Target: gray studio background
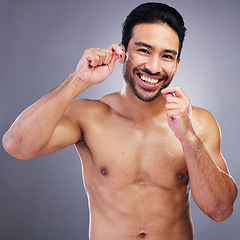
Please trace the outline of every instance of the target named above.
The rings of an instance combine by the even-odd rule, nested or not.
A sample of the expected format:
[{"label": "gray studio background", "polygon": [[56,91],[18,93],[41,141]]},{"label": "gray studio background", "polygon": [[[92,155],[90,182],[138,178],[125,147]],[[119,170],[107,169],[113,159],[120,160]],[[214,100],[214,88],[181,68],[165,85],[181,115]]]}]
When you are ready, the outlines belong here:
[{"label": "gray studio background", "polygon": [[[62,82],[74,69],[79,59],[86,48],[93,47],[107,47],[113,43],[119,43],[121,36],[121,25],[126,15],[136,6],[145,1],[129,0],[90,0],[0,0],[0,133],[1,137],[21,111]],[[165,0],[164,2],[177,8],[183,15],[188,29],[182,53],[182,60],[177,74],[172,85],[180,85],[191,99],[193,104],[207,109],[213,113],[221,127],[222,133],[222,151],[227,161],[230,171],[239,186],[240,181],[239,140],[240,129],[239,124],[240,120],[239,95],[240,82],[239,73],[240,63],[239,59],[240,53],[239,41],[240,37],[239,25],[240,21],[240,2],[236,0],[200,0]],[[73,145],[57,153],[26,161],[15,159],[6,153],[1,144],[0,149],[0,240],[88,240],[88,213],[87,200],[82,181],[81,163]],[[239,196],[234,206],[234,213],[229,219],[221,223],[215,223],[201,212],[193,201],[191,205],[193,222],[195,227],[195,240],[239,240],[240,232],[240,202]],[[97,98],[109,92],[120,90],[122,86],[121,65],[117,63],[113,73],[104,83],[90,88],[81,95],[85,98]]]}]

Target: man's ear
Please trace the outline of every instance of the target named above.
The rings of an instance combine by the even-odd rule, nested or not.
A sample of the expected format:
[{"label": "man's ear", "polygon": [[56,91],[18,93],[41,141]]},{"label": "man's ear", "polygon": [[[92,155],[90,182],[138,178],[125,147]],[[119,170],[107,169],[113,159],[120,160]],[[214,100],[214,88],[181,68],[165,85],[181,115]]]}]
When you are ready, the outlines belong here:
[{"label": "man's ear", "polygon": [[119,46],[122,48],[123,52],[120,56],[119,55],[118,61],[123,64],[126,58],[125,51],[125,47],[121,44],[123,43],[119,43]]}]

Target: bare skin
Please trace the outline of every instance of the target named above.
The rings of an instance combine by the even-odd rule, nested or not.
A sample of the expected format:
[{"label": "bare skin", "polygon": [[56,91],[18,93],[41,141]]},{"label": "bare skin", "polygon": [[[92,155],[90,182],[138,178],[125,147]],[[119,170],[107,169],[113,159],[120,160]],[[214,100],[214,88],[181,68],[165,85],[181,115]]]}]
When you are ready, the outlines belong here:
[{"label": "bare skin", "polygon": [[[221,154],[220,147],[220,133],[217,123],[211,114],[205,110],[190,105],[190,101],[180,87],[167,87],[176,73],[180,59],[177,59],[178,43],[178,36],[169,26],[162,24],[141,24],[134,27],[133,34],[128,46],[127,53],[134,63],[128,59],[124,61],[123,46],[113,45],[107,49],[87,49],[81,59],[75,72],[71,75],[57,88],[24,111],[14,123],[3,138],[3,144],[7,151],[14,156],[23,159],[32,158],[57,151],[67,146],[74,144],[82,160],[85,186],[89,198],[90,214],[90,240],[97,240],[123,240],[146,239],[157,240],[182,239],[193,240],[193,231],[189,211],[189,184],[191,189],[194,200],[203,212],[216,221],[222,221],[231,215],[237,192],[236,186],[228,171],[227,166]],[[117,59],[124,64],[125,83],[121,92],[113,93],[105,96],[98,100],[72,100],[91,85],[104,81],[111,73]]]}]

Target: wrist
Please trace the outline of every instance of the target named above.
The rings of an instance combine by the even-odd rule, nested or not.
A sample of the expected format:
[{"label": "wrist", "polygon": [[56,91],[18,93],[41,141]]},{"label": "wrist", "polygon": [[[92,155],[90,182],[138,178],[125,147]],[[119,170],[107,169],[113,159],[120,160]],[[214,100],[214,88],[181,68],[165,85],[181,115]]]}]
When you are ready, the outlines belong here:
[{"label": "wrist", "polygon": [[183,138],[179,139],[182,145],[189,144],[187,145],[191,144],[190,145],[196,142],[197,141],[199,141],[199,139],[195,133],[194,131],[190,131],[192,132],[188,132]]},{"label": "wrist", "polygon": [[86,81],[81,80],[75,73],[74,73],[70,75],[67,80],[68,80],[67,83],[67,88],[75,95],[74,99],[76,97],[93,84]]}]

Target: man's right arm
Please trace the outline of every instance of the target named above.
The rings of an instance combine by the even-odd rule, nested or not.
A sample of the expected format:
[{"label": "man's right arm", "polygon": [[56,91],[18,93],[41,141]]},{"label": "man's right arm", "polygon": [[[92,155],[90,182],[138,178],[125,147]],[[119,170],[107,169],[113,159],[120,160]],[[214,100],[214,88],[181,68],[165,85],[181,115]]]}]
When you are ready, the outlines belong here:
[{"label": "man's right arm", "polygon": [[24,159],[34,158],[42,155],[57,151],[69,145],[76,143],[81,137],[81,130],[78,119],[76,119],[76,101],[72,100],[87,88],[92,85],[104,81],[112,71],[116,61],[122,52],[120,47],[114,44],[107,49],[90,49],[86,50],[81,59],[75,72],[68,77],[64,82],[55,89],[43,97],[21,113],[3,137],[3,146],[10,154],[17,158]]},{"label": "man's right arm", "polygon": [[[70,111],[73,99],[88,86],[85,84],[75,82],[70,84],[72,76],[70,76],[59,86],[51,92],[46,95],[22,112],[3,137],[3,145],[8,152],[14,157],[22,159],[27,159],[34,158],[41,155],[59,150],[65,146],[71,145],[81,137],[81,132],[80,128],[76,126],[76,124],[72,122],[68,113]],[[68,138],[64,138],[64,136],[69,136]]]}]

